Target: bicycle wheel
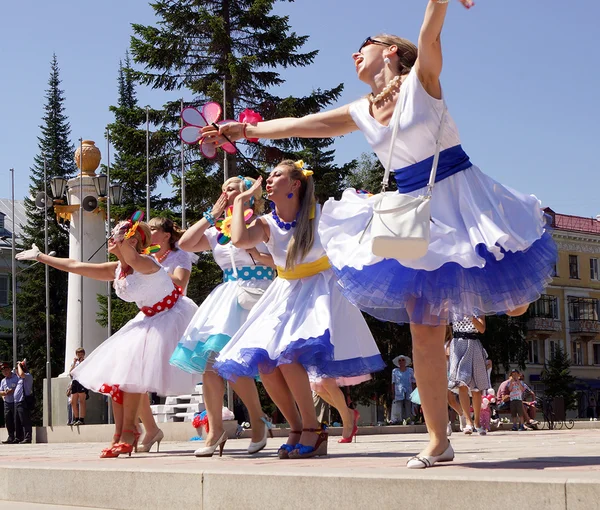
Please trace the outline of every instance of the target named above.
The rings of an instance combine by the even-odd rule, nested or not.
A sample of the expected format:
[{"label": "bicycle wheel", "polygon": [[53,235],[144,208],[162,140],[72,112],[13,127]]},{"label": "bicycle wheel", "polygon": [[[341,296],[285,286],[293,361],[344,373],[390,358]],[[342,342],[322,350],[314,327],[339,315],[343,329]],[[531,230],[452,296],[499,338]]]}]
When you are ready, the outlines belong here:
[{"label": "bicycle wheel", "polygon": [[575,424],[574,420],[568,420],[570,421],[566,422],[565,423],[566,428],[570,430],[571,429],[573,428]]}]

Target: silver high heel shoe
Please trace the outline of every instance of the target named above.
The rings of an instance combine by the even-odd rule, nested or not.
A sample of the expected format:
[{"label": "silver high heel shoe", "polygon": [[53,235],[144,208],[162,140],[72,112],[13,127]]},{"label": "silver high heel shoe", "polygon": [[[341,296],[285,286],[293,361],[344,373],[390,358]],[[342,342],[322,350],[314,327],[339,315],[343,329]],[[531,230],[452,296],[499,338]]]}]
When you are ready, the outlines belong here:
[{"label": "silver high heel shoe", "polygon": [[159,452],[160,444],[164,437],[164,432],[160,429],[158,431],[149,443],[143,443],[139,445],[137,451],[140,452],[149,452],[154,444],[155,442],[157,445],[157,453]]},{"label": "silver high heel shoe", "polygon": [[261,421],[265,424],[264,436],[262,440],[258,442],[251,442],[247,450],[247,454],[253,454],[257,453],[266,447],[268,436],[269,434],[272,439],[273,435],[272,429],[273,425],[271,421],[264,417],[261,417]]},{"label": "silver high heel shoe", "polygon": [[219,448],[219,457],[223,456],[222,455],[223,449],[226,442],[228,438],[225,430],[215,444],[211,446],[207,446],[202,448],[197,449],[194,453],[196,457],[212,457],[217,448]]}]

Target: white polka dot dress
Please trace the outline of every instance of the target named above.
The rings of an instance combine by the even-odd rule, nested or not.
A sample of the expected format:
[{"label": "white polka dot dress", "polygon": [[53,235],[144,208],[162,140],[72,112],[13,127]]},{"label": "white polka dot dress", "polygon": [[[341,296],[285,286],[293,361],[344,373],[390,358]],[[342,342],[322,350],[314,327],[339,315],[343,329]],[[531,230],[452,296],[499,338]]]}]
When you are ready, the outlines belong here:
[{"label": "white polka dot dress", "polygon": [[456,392],[460,386],[466,386],[472,391],[482,391],[492,388],[486,366],[487,353],[481,343],[480,339],[475,337],[478,333],[472,322],[470,317],[460,317],[454,316],[452,324],[454,335],[449,347],[449,365],[448,388]]}]

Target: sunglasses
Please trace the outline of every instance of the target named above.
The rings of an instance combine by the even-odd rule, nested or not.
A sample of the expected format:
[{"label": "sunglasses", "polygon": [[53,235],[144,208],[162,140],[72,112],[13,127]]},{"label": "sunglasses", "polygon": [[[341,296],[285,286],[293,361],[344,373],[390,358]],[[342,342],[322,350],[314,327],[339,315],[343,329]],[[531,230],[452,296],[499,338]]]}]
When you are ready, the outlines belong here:
[{"label": "sunglasses", "polygon": [[370,37],[367,37],[361,45],[358,51],[358,53],[360,53],[362,49],[366,46],[373,44],[376,44],[386,46],[391,46],[388,43],[374,39]]}]

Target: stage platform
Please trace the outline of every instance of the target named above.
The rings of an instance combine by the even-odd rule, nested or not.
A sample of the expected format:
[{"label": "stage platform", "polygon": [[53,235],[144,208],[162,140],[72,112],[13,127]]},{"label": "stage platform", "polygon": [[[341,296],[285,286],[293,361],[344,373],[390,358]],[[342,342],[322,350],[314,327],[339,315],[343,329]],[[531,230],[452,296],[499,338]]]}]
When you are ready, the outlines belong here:
[{"label": "stage platform", "polygon": [[498,431],[484,436],[468,436],[456,432],[450,437],[457,454],[454,462],[425,470],[407,470],[405,462],[423,447],[428,437],[423,433],[360,435],[356,444],[338,444],[336,436],[331,438],[328,457],[303,460],[278,460],[275,455],[281,439],[272,439],[264,451],[255,456],[245,454],[249,439],[228,440],[222,458],[195,458],[192,453],[202,442],[162,442],[160,453],[141,454],[113,459],[98,459],[103,443],[54,443],[23,445],[0,445],[0,499],[42,504],[65,508],[78,507],[129,509],[242,509],[246,510],[285,509],[383,509],[407,506],[412,509],[457,510],[472,507],[523,507],[550,510],[588,510],[600,507],[600,433],[596,428],[576,428],[572,430],[523,432]]}]

